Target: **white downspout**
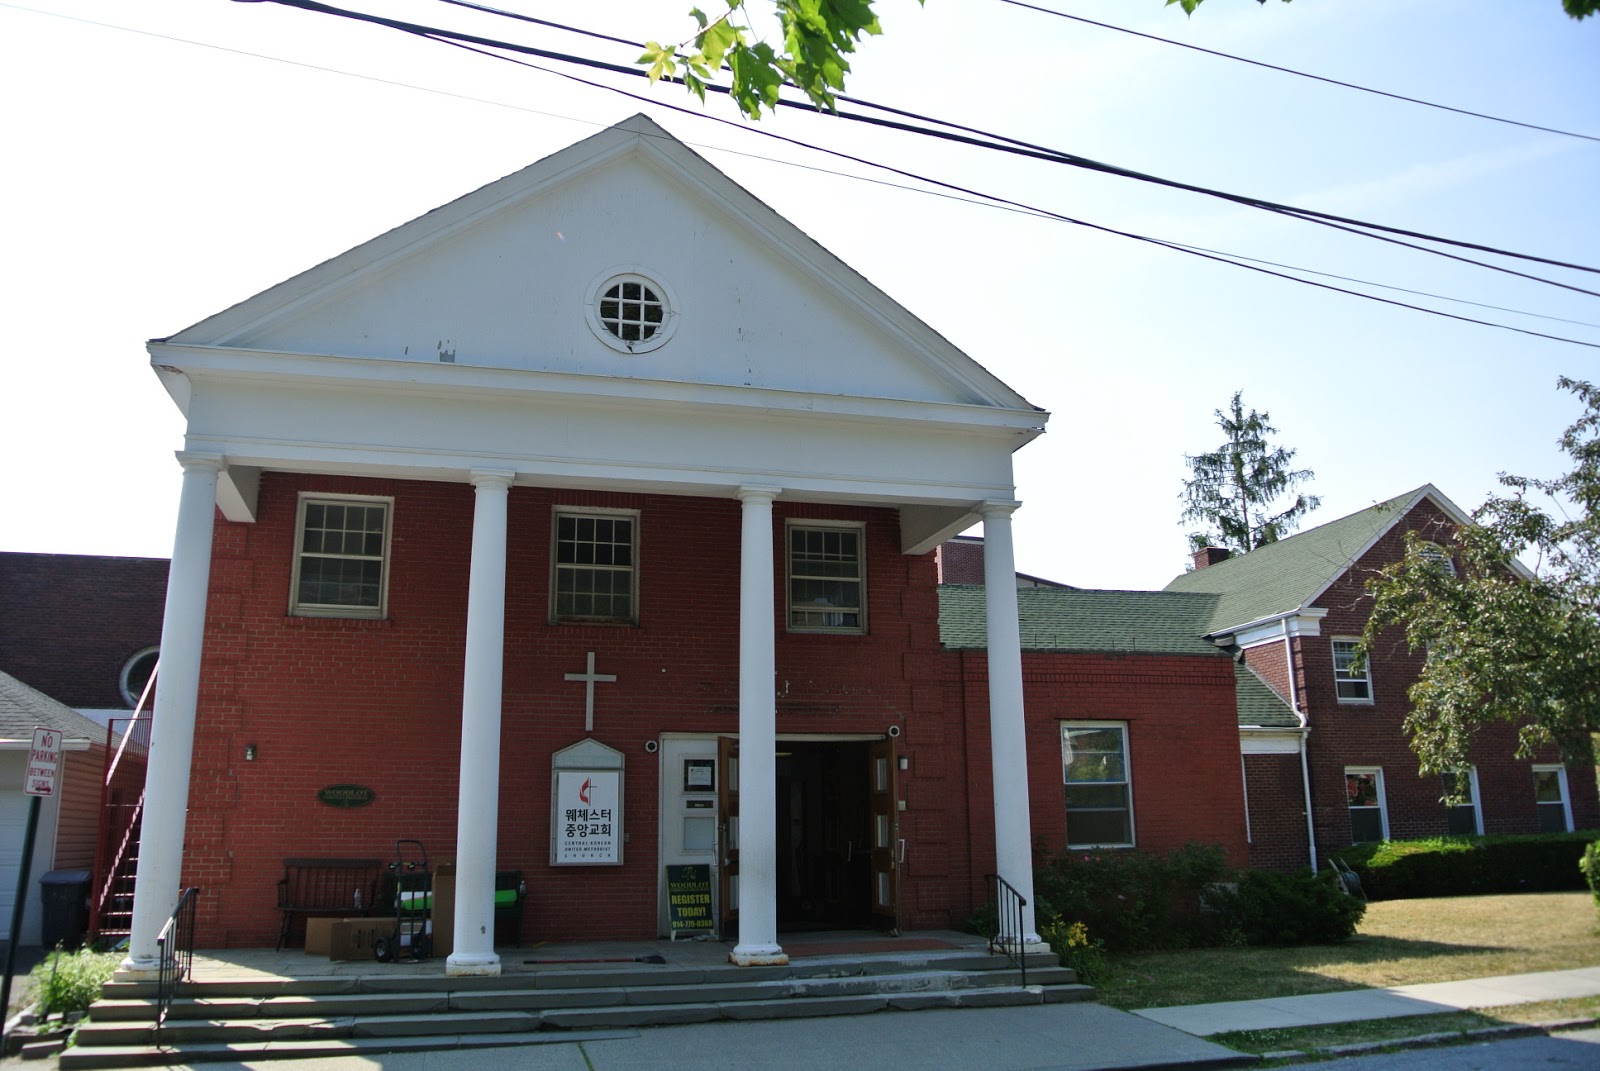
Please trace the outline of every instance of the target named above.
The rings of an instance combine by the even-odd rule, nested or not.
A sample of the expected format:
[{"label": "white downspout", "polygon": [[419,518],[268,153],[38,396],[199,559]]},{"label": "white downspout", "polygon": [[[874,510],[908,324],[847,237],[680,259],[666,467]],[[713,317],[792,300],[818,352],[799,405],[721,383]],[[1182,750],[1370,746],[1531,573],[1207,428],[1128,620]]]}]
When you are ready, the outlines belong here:
[{"label": "white downspout", "polygon": [[1301,733],[1299,749],[1302,772],[1310,864],[1313,873],[1318,873],[1318,865],[1310,789],[1307,744],[1309,732],[1307,717],[1300,708],[1288,618],[1283,618],[1282,623],[1291,707],[1298,720]]}]

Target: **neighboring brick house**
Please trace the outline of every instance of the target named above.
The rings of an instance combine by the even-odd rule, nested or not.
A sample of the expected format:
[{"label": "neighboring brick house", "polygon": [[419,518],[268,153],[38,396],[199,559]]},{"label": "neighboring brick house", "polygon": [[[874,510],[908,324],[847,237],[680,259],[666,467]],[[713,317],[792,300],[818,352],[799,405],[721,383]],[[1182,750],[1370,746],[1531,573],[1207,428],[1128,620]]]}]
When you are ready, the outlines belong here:
[{"label": "neighboring brick house", "polygon": [[[1211,547],[1196,554],[1196,568],[1170,582],[1168,592],[1213,593],[1219,600],[1204,633],[1211,641],[1240,648],[1245,662],[1299,712],[1305,725],[1303,758],[1294,751],[1294,730],[1260,732],[1252,753],[1251,734],[1245,733],[1252,826],[1280,830],[1252,854],[1258,866],[1288,866],[1323,859],[1354,842],[1432,836],[1455,832],[1516,833],[1600,826],[1593,768],[1566,769],[1552,748],[1529,760],[1515,759],[1516,727],[1502,722],[1482,727],[1473,739],[1471,769],[1463,772],[1472,803],[1449,809],[1440,801],[1446,790],[1439,776],[1421,776],[1402,723],[1410,708],[1407,692],[1423,664],[1398,634],[1383,636],[1365,667],[1351,658],[1372,609],[1365,587],[1373,573],[1403,556],[1405,533],[1414,531],[1448,553],[1451,531],[1470,518],[1430,484],[1416,490],[1234,558]],[[1310,838],[1304,818],[1307,794],[1311,809]],[[1309,790],[1299,767],[1309,772]]]},{"label": "neighboring brick house", "polygon": [[0,669],[103,725],[110,719],[129,717],[157,659],[168,567],[167,559],[40,553],[0,552]]}]

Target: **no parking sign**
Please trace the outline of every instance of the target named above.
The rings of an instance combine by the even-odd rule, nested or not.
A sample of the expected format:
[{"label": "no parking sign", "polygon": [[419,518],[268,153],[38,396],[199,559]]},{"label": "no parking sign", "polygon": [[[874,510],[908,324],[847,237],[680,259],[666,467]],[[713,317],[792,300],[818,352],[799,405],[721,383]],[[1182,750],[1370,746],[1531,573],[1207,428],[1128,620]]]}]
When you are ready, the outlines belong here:
[{"label": "no parking sign", "polygon": [[55,797],[59,773],[61,734],[53,729],[35,728],[24,780],[24,789],[27,794],[42,797]]}]

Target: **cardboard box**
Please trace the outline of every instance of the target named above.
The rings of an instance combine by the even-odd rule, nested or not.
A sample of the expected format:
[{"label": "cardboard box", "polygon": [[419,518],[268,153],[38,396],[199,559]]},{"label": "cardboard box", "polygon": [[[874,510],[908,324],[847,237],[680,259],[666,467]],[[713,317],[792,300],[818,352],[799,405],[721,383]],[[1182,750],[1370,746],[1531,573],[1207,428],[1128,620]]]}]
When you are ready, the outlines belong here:
[{"label": "cardboard box", "polygon": [[434,867],[432,882],[433,895],[432,904],[432,920],[433,954],[437,957],[448,957],[453,951],[453,935],[454,905],[456,890],[456,866],[453,860],[440,860]]},{"label": "cardboard box", "polygon": [[362,917],[311,917],[306,920],[305,953],[309,955],[328,956],[330,952],[333,926],[341,922],[361,922],[374,920]]},{"label": "cardboard box", "polygon": [[375,960],[374,943],[377,938],[391,938],[395,931],[395,920],[391,917],[343,919],[334,922],[330,929],[328,955],[331,960]]}]

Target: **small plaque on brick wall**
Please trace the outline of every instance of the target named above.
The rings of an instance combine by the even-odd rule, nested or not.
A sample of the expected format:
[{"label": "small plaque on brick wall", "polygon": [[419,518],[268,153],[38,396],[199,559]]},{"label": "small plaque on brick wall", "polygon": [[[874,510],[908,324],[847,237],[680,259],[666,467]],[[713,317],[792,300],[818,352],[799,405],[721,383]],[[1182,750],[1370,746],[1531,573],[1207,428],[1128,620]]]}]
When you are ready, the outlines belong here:
[{"label": "small plaque on brick wall", "polygon": [[317,791],[317,799],[324,804],[335,807],[348,808],[359,807],[372,803],[377,796],[371,787],[351,784],[341,784],[323,787]]}]

